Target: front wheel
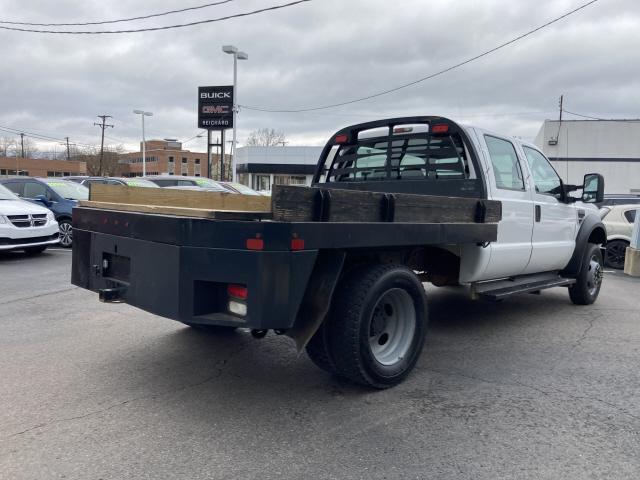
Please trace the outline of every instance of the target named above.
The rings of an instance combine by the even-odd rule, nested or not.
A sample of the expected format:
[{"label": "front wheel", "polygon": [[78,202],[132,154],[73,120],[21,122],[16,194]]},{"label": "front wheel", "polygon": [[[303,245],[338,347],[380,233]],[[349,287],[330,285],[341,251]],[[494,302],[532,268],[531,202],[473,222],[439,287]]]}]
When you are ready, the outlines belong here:
[{"label": "front wheel", "polygon": [[605,265],[612,268],[617,269],[623,269],[624,267],[626,253],[626,249],[629,245],[629,243],[622,240],[612,240],[606,244],[605,257]]},{"label": "front wheel", "polygon": [[73,230],[71,220],[59,220],[59,233],[60,245],[65,248],[69,248],[72,246],[73,234]]},{"label": "front wheel", "polygon": [[381,389],[393,386],[404,380],[414,367],[423,348],[427,323],[427,303],[424,288],[414,272],[402,265],[374,265],[357,269],[346,277],[338,287],[327,325],[330,357],[337,374],[362,385]]},{"label": "front wheel", "polygon": [[571,301],[575,304],[580,305],[588,305],[593,304],[598,297],[602,282],[604,271],[602,254],[599,246],[595,244],[588,244],[583,260],[582,268],[575,284],[569,287],[569,293]]}]

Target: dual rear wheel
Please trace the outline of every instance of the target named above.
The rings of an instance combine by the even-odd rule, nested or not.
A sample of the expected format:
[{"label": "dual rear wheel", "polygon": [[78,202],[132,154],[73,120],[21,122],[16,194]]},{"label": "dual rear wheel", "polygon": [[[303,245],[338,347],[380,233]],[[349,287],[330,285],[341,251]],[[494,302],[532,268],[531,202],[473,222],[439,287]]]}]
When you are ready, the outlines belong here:
[{"label": "dual rear wheel", "polygon": [[418,359],[424,344],[428,316],[426,295],[423,286],[412,270],[400,265],[373,265],[359,268],[349,273],[338,285],[328,317],[306,347],[308,355],[317,366],[329,372],[366,386],[383,389],[400,383],[412,370]]}]

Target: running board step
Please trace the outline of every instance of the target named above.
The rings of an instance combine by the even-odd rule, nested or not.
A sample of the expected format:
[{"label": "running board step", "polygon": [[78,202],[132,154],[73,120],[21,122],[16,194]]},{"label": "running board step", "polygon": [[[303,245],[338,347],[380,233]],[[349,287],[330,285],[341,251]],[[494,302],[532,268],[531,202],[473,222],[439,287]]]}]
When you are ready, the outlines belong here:
[{"label": "running board step", "polygon": [[550,288],[564,286],[569,286],[575,283],[577,279],[560,277],[557,275],[550,276],[542,275],[533,275],[533,276],[493,282],[474,285],[474,294],[482,298],[495,301],[503,299],[512,295],[534,292]]}]

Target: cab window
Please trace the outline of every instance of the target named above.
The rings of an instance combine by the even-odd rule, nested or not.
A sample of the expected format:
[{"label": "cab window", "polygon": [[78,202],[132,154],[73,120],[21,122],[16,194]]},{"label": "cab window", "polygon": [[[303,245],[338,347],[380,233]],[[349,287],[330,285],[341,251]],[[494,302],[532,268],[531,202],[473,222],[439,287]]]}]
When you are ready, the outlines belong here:
[{"label": "cab window", "polygon": [[523,148],[531,170],[535,186],[536,192],[542,194],[549,194],[561,199],[561,181],[555,170],[546,158],[538,151],[525,145]]},{"label": "cab window", "polygon": [[47,190],[46,186],[40,183],[34,182],[27,182],[24,186],[24,197],[32,199],[40,195],[47,196]]},{"label": "cab window", "polygon": [[21,197],[23,197],[24,191],[24,183],[20,182],[12,182],[4,184],[4,186],[15,194]]},{"label": "cab window", "polygon": [[523,176],[514,145],[509,141],[496,137],[485,135],[485,139],[488,149],[492,165],[497,188],[501,189],[516,190],[525,190],[525,186]]}]

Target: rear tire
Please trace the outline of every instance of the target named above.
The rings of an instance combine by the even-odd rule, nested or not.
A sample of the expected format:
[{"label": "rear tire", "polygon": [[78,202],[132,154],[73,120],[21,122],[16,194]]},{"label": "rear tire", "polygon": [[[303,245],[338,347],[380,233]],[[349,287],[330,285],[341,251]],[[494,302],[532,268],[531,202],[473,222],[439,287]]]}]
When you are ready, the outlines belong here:
[{"label": "rear tire", "polygon": [[623,269],[625,261],[626,249],[629,245],[629,243],[622,240],[612,240],[606,244],[605,257],[605,265],[611,268],[618,269]]},{"label": "rear tire", "polygon": [[602,254],[599,246],[595,244],[588,244],[583,260],[582,268],[575,284],[569,287],[569,295],[572,302],[578,305],[589,305],[594,303],[598,297],[601,286],[603,274],[603,263]]},{"label": "rear tire", "polygon": [[327,325],[327,339],[332,360],[337,374],[359,384],[380,389],[389,388],[403,381],[416,364],[424,344],[428,316],[426,296],[423,286],[413,271],[401,265],[374,265],[357,269],[346,277],[337,288]]}]

